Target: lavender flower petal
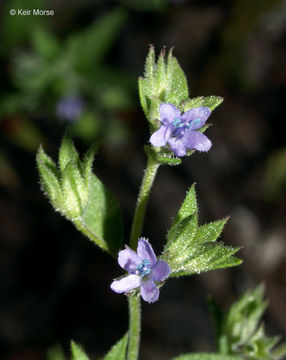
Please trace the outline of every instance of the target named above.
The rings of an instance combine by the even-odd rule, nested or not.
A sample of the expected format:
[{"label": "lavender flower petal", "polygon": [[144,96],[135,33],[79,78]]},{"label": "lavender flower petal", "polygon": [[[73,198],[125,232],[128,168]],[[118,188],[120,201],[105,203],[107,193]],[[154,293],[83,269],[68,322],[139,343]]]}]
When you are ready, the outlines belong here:
[{"label": "lavender flower petal", "polygon": [[151,266],[156,263],[156,256],[151,245],[150,244],[145,238],[139,238],[138,242],[137,253],[139,257],[143,260],[144,259],[146,259],[150,261]]},{"label": "lavender flower petal", "polygon": [[174,118],[180,118],[181,116],[181,114],[179,110],[174,105],[169,103],[164,103],[166,104],[161,104],[159,110],[161,122],[162,122],[165,120],[170,124],[172,124]]},{"label": "lavender flower petal", "polygon": [[140,286],[140,278],[138,275],[132,274],[130,275],[125,277],[119,280],[115,280],[110,284],[111,289],[117,293],[122,293],[127,292]]},{"label": "lavender flower petal", "polygon": [[171,271],[169,266],[165,261],[159,260],[157,262],[152,269],[152,279],[155,281],[161,281],[165,279],[170,275]]},{"label": "lavender flower petal", "polygon": [[186,155],[186,147],[184,143],[182,141],[183,138],[178,139],[174,137],[172,138],[170,138],[168,142],[171,148],[175,155],[175,156],[180,157],[184,157],[182,156]]},{"label": "lavender flower petal", "polygon": [[149,302],[147,303],[152,303],[158,300],[159,296],[159,291],[156,285],[152,279],[149,279],[141,284],[141,295],[144,301]]},{"label": "lavender flower petal", "polygon": [[118,261],[119,265],[127,271],[132,274],[135,273],[136,269],[136,267],[140,264],[141,260],[137,254],[136,253],[136,252],[129,248],[128,248],[119,252],[118,257]]},{"label": "lavender flower petal", "polygon": [[150,138],[150,141],[152,145],[158,147],[165,146],[168,140],[171,135],[172,129],[173,129],[171,125],[166,121],[165,121],[158,130],[154,132]]},{"label": "lavender flower petal", "polygon": [[201,128],[205,123],[210,115],[211,112],[210,112],[209,108],[205,107],[198,107],[188,111],[182,115],[182,119],[184,122],[188,122],[190,125],[189,129],[193,130]]},{"label": "lavender flower petal", "polygon": [[209,150],[211,148],[212,144],[210,140],[202,133],[198,131],[191,131],[191,130],[186,132],[181,140],[188,149],[196,149],[196,150],[205,152]]}]

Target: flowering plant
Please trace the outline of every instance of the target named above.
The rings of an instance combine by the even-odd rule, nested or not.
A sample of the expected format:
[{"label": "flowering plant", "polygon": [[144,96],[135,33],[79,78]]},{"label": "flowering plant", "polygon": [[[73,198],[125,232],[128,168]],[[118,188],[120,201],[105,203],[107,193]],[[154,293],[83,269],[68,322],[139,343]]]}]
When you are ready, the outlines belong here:
[{"label": "flowering plant", "polygon": [[[149,304],[159,300],[159,290],[168,278],[184,276],[239,265],[242,261],[233,255],[240,249],[217,241],[227,221],[226,218],[199,226],[197,198],[194,184],[190,187],[183,202],[168,231],[162,254],[156,257],[150,242],[141,235],[151,188],[160,165],[179,165],[182,161],[182,157],[192,155],[195,150],[206,152],[213,145],[204,133],[207,128],[206,121],[216,107],[221,104],[223,98],[216,96],[190,98],[186,78],[171,50],[167,57],[163,50],[156,62],[154,48],[151,46],[146,62],[144,77],[139,78],[139,92],[141,104],[150,128],[150,144],[144,147],[148,158],[136,206],[129,241],[125,240],[126,248],[122,250],[123,231],[121,211],[116,201],[91,169],[96,149],[92,147],[81,159],[70,138],[65,135],[60,148],[58,166],[40,147],[37,156],[37,163],[43,190],[55,209],[72,222],[76,228],[103,250],[118,259],[119,265],[129,274],[111,282],[110,288],[117,293],[123,293],[127,296],[130,316],[128,333],[111,348],[103,360],[138,360],[139,354],[141,319],[141,298]],[[232,306],[226,316],[217,319],[217,353],[195,353],[179,356],[172,360],[201,360],[280,359],[285,353],[285,346],[273,349],[278,340],[265,336],[263,327],[258,324],[265,308],[262,298],[264,290],[260,287],[251,293],[248,293]],[[74,360],[89,360],[84,350],[72,341],[72,354]]]}]

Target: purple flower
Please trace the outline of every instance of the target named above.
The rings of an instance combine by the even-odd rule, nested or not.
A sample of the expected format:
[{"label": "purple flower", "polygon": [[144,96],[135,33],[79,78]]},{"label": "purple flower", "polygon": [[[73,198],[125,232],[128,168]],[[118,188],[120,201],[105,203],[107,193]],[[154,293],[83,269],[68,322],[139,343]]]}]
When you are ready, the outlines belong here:
[{"label": "purple flower", "polygon": [[84,109],[84,103],[80,96],[69,96],[61,98],[57,105],[56,112],[56,113],[58,117],[68,121],[73,122],[75,121],[81,116]]},{"label": "purple flower", "polygon": [[205,123],[211,113],[208,107],[199,107],[192,109],[181,115],[181,112],[172,104],[166,103],[160,105],[160,110],[159,108],[161,124],[160,128],[151,135],[150,141],[153,146],[160,147],[164,146],[168,143],[174,153],[178,157],[183,157],[188,149],[195,149],[199,151],[208,151],[211,147],[212,143],[204,134],[196,130],[200,129]]},{"label": "purple flower", "polygon": [[118,255],[118,264],[124,269],[128,271],[129,275],[119,280],[113,281],[110,287],[114,291],[118,293],[125,293],[139,287],[141,288],[141,295],[144,301],[152,303],[158,300],[159,296],[159,290],[155,283],[163,280],[167,278],[171,271],[167,263],[161,260],[157,260],[156,256],[148,240],[144,238],[140,238],[138,241],[137,253],[130,248],[120,251]]}]

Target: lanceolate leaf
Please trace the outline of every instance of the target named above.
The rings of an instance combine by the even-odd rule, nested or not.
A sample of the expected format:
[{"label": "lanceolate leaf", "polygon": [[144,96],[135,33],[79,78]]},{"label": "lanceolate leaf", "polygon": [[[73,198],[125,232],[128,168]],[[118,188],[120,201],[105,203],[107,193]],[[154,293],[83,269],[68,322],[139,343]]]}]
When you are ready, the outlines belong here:
[{"label": "lanceolate leaf", "polygon": [[198,211],[197,204],[195,188],[195,184],[193,184],[188,191],[184,200],[178,212],[178,213],[173,222],[172,227],[187,217],[191,215],[192,215]]},{"label": "lanceolate leaf", "polygon": [[89,357],[85,354],[84,350],[73,341],[71,343],[72,356],[72,360],[89,360]]},{"label": "lanceolate leaf", "polygon": [[202,226],[198,226],[198,209],[194,184],[189,190],[183,203],[177,214],[167,235],[167,242],[162,257],[162,259],[168,263],[172,271],[171,276],[178,276],[189,275],[211,270],[239,265],[242,261],[232,256],[240,249],[235,247],[227,246],[221,243],[216,242],[220,235],[227,220],[227,218],[206,224]]},{"label": "lanceolate leaf", "polygon": [[104,358],[103,360],[125,360],[126,358],[126,354],[127,342],[128,338],[127,333],[124,337],[115,344]]},{"label": "lanceolate leaf", "polygon": [[40,146],[37,156],[37,163],[40,175],[41,182],[45,193],[56,210],[73,222],[76,228],[104,250],[115,256],[120,248],[122,239],[122,218],[120,210],[117,203],[110,193],[96,176],[92,172],[92,166],[95,149],[90,149],[86,154],[82,162],[72,142],[69,138],[65,137],[60,148],[59,159],[59,170],[52,160],[45,153]]},{"label": "lanceolate leaf", "polygon": [[59,152],[59,162],[60,172],[64,172],[66,165],[71,161],[76,164],[78,164],[79,160],[79,156],[77,151],[72,141],[69,137],[65,136],[64,137],[61,144]]}]

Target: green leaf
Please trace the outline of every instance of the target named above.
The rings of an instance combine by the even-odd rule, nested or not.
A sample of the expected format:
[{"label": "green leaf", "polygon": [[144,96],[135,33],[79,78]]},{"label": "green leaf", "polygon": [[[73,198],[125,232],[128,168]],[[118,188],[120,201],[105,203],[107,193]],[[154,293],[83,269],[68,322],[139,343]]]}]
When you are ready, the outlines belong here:
[{"label": "green leaf", "polygon": [[81,200],[80,196],[75,179],[76,177],[74,173],[76,172],[79,173],[79,172],[75,164],[71,160],[66,166],[62,174],[62,186],[64,202],[63,209],[63,214],[67,216],[69,219],[74,220],[80,216],[82,212]]},{"label": "green leaf", "polygon": [[87,187],[89,187],[91,175],[92,173],[92,166],[94,159],[95,154],[97,151],[97,147],[93,146],[91,146],[89,150],[86,153],[81,164],[81,171],[82,175]]},{"label": "green leaf", "polygon": [[47,355],[47,359],[50,360],[66,360],[62,347],[58,345],[54,346],[48,350]]},{"label": "green leaf", "polygon": [[187,193],[184,201],[179,210],[177,215],[174,220],[170,229],[167,234],[167,242],[162,255],[162,259],[168,263],[172,271],[171,276],[175,277],[200,273],[206,271],[235,266],[242,262],[233,256],[239,249],[235,247],[227,246],[221,243],[216,243],[217,238],[219,237],[227,220],[227,218],[206,224],[202,226],[198,227],[198,209],[195,188],[193,184]]},{"label": "green leaf", "polygon": [[199,107],[207,107],[212,111],[217,107],[223,102],[223,98],[218,96],[209,96],[205,97],[202,96],[198,97],[190,99],[184,103],[184,112],[185,112],[194,108]]},{"label": "green leaf", "polygon": [[155,68],[156,64],[155,63],[155,51],[153,46],[150,46],[149,52],[146,59],[145,68],[145,73],[144,73],[146,80],[148,83],[148,85],[149,95],[153,94],[153,92],[155,89],[155,78],[154,80]]},{"label": "green leaf", "polygon": [[188,250],[188,258],[186,253],[183,257],[188,259],[180,263],[175,261],[169,265],[171,266],[172,272],[171,276],[175,277],[195,274],[199,274],[202,272],[224,268],[231,266],[237,265],[237,262],[228,262],[229,258],[239,250],[239,248],[235,248],[218,243],[204,243],[206,244],[193,245],[192,250]]},{"label": "green leaf", "polygon": [[243,360],[238,356],[225,355],[213,353],[192,353],[190,354],[182,355],[178,357],[171,359],[174,360]]},{"label": "green leaf", "polygon": [[37,160],[41,181],[43,188],[55,209],[60,212],[66,217],[73,222],[77,229],[85,235],[101,248],[114,256],[116,256],[121,246],[123,233],[122,218],[120,209],[116,201],[111,194],[94,174],[92,174],[92,164],[96,147],[90,148],[85,155],[82,162],[70,138],[64,137],[59,154],[59,171],[51,159],[46,155],[41,147],[38,152]]},{"label": "green leaf", "polygon": [[125,336],[114,345],[104,358],[103,360],[125,360],[126,358],[126,352],[128,336],[127,333]]},{"label": "green leaf", "polygon": [[195,188],[195,184],[193,184],[188,191],[187,190],[186,196],[173,222],[172,227],[176,225],[179,222],[191,215],[192,215],[198,211],[196,195]]},{"label": "green leaf", "polygon": [[152,45],[146,58],[144,78],[139,78],[138,86],[139,88],[139,95],[142,108],[151,126],[152,131],[156,130],[158,126],[157,121],[159,117],[159,107],[161,103],[170,102],[177,106],[180,106],[182,102],[186,101],[188,97],[188,87],[186,78],[178,62],[170,50],[166,61],[165,54],[165,50],[162,50],[157,62],[156,61],[154,48]]},{"label": "green leaf", "polygon": [[116,255],[122,244],[122,232],[123,234],[122,217],[121,212],[117,203],[109,191],[104,186],[98,178],[94,175],[92,175],[90,185],[90,198],[81,218],[79,221],[81,226],[87,230],[86,235],[99,246],[103,249],[109,251],[111,254]]},{"label": "green leaf", "polygon": [[54,207],[58,210],[59,205],[62,200],[62,191],[60,185],[59,179],[59,175],[55,164],[49,156],[45,154],[45,153],[41,145],[37,154],[36,160],[41,183],[43,190],[46,195],[50,200]]},{"label": "green leaf", "polygon": [[156,162],[162,165],[166,165],[175,166],[181,164],[181,162],[182,162],[180,158],[174,157],[174,155],[168,151],[166,151],[163,149],[159,151],[156,151],[156,149],[154,147],[146,145],[144,148],[145,151],[148,157],[150,157]]},{"label": "green leaf", "polygon": [[148,91],[148,85],[147,81],[143,77],[139,77],[138,82],[138,87],[140,102],[145,115],[148,119],[149,114],[148,111],[148,99],[147,95]]},{"label": "green leaf", "polygon": [[167,66],[165,60],[165,50],[164,48],[161,52],[156,65],[155,74],[154,76],[156,87],[157,85],[156,92],[159,99],[165,98],[166,94],[167,76]]},{"label": "green leaf", "polygon": [[221,234],[225,225],[229,218],[228,217],[223,219],[219,220],[200,226],[197,231],[196,236],[195,242],[197,243],[208,242],[212,242],[217,240]]},{"label": "green leaf", "polygon": [[262,316],[268,304],[263,300],[264,288],[263,286],[259,286],[253,291],[248,291],[236,302],[231,306],[228,312],[224,317],[220,330],[218,342],[221,343],[223,338],[226,345],[227,352],[231,354],[237,354],[247,359],[260,360],[268,360],[280,359],[286,352],[285,343],[275,349],[275,345],[278,343],[279,339],[277,336],[269,337],[265,335],[264,326],[260,324]]},{"label": "green leaf", "polygon": [[197,229],[198,225],[197,214],[193,214],[183,220],[175,225],[167,235],[167,243],[164,251],[168,253],[168,262],[174,272],[178,264],[183,264],[191,255],[191,250],[193,247],[193,240],[195,236]]},{"label": "green leaf", "polygon": [[67,42],[66,51],[70,56],[77,70],[84,71],[89,71],[96,66],[101,63],[103,59],[118,35],[119,31],[126,19],[126,12],[121,8],[116,8],[100,18],[100,19],[79,33],[71,36]]},{"label": "green leaf", "polygon": [[79,156],[77,151],[72,141],[69,137],[65,135],[62,141],[59,152],[59,165],[61,172],[64,172],[66,165],[71,161],[76,164],[80,163],[79,162]]},{"label": "green leaf", "polygon": [[186,77],[177,60],[173,55],[171,50],[169,53],[167,61],[167,69],[166,73],[167,81],[167,86],[164,99],[164,102],[168,102],[173,104],[178,107],[182,102],[187,100],[189,91],[188,92],[188,87]]},{"label": "green leaf", "polygon": [[89,358],[85,353],[83,349],[73,341],[71,342],[72,360],[89,360]]},{"label": "green leaf", "polygon": [[31,40],[34,48],[37,54],[49,60],[54,58],[59,55],[61,51],[60,46],[55,36],[45,28],[41,26],[37,26],[31,34]]},{"label": "green leaf", "polygon": [[286,343],[284,343],[274,349],[272,352],[272,355],[275,360],[279,360],[285,358],[286,354]]}]

